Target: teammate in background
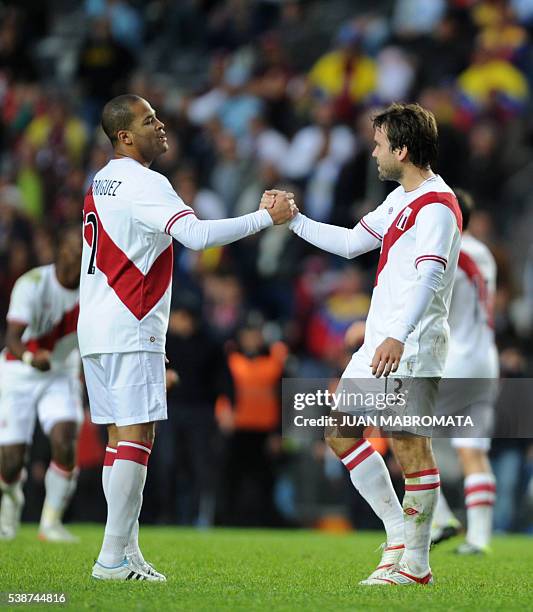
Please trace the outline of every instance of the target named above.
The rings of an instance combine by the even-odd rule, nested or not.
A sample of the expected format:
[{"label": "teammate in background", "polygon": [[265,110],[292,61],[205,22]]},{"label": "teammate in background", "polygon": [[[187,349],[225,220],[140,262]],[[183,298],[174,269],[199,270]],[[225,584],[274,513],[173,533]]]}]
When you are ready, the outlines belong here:
[{"label": "teammate in background", "polygon": [[[381,180],[391,180],[401,183],[381,205],[367,215],[351,230],[314,221],[299,213],[289,226],[299,236],[323,250],[348,258],[352,258],[379,247],[381,251],[363,345],[353,356],[341,378],[362,380],[396,373],[401,385],[410,390],[406,414],[431,414],[436,401],[439,380],[443,373],[446,357],[449,331],[447,320],[453,282],[459,254],[462,219],[456,197],[441,177],[432,173],[431,164],[436,157],[438,142],[436,121],[432,114],[418,105],[394,104],[374,117],[375,147],[372,155],[376,159]],[[432,450],[430,432],[421,428],[408,433],[416,435],[394,435],[391,440],[394,453],[404,472],[405,492],[402,509],[392,485],[389,473],[381,456],[353,428],[350,437],[338,430],[326,432],[326,441],[350,472],[352,483],[383,521],[388,537],[379,566],[362,584],[378,585],[432,583],[432,576],[429,564],[430,530],[439,492],[439,473]],[[385,392],[385,384],[378,391]]]},{"label": "teammate in background", "polygon": [[0,539],[11,539],[15,537],[24,503],[23,487],[25,478],[24,464],[27,448],[31,444],[37,413],[44,433],[49,437],[51,446],[51,461],[45,476],[46,494],[39,527],[39,536],[42,540],[58,542],[72,542],[78,540],[61,524],[63,514],[76,488],[78,471],[75,466],[77,434],[83,418],[80,377],[80,361],[76,332],[78,313],[81,243],[79,227],[59,232],[55,263],[33,269],[21,276],[14,285],[7,317],[6,346],[0,357],[1,380],[0,403],[0,489],[2,493],[0,508]]},{"label": "teammate in background", "polygon": [[96,174],[84,203],[84,230],[78,334],[93,423],[108,425],[108,444],[102,477],[108,512],[102,548],[92,571],[93,578],[116,580],[166,580],[143,557],[138,544],[138,522],[148,461],[153,443],[155,421],[167,419],[164,355],[170,305],[172,269],[172,238],[195,250],[224,245],[293,218],[297,210],[290,196],[278,197],[272,208],[231,219],[198,220],[190,207],[185,205],[164,176],[149,169],[151,163],[168,149],[164,126],[148,102],[136,95],[124,95],[113,99],[103,108],[102,125],[114,148],[114,158]]},{"label": "teammate in background", "polygon": [[[450,387],[450,393],[446,392],[447,386],[443,386],[437,405],[436,414],[453,414],[470,415],[479,429],[477,438],[456,437],[451,439],[452,446],[456,449],[463,470],[465,502],[467,513],[467,526],[466,541],[457,548],[458,554],[478,554],[486,552],[491,539],[493,506],[495,502],[496,482],[489,462],[490,436],[494,420],[494,404],[496,397],[495,380],[499,375],[498,351],[495,343],[492,316],[496,283],[496,263],[488,248],[466,231],[463,236],[449,313],[450,343],[444,378],[472,379],[467,389],[463,383]],[[450,510],[445,498],[441,493],[434,520],[432,538],[433,544],[442,541],[458,533],[460,524]],[[456,190],[463,217],[463,230],[467,229],[474,201],[467,192]]]}]

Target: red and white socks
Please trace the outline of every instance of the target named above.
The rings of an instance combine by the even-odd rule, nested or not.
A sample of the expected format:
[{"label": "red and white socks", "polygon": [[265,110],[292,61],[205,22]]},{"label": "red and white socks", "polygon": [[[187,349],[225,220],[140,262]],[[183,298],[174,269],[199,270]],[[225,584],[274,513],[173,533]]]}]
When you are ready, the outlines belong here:
[{"label": "red and white socks", "polygon": [[142,505],[142,495],[146,478],[148,460],[151,452],[151,444],[129,441],[119,441],[115,454],[109,446],[106,450],[102,480],[108,507],[108,512],[103,544],[98,560],[99,564],[109,567],[117,566],[124,560]]},{"label": "red and white socks", "polygon": [[386,532],[388,546],[402,545],[404,541],[404,523],[402,509],[392,484],[389,472],[381,455],[373,449],[372,445],[367,440],[361,439],[351,448],[339,457],[350,473],[351,481],[360,494],[369,504],[377,515],[383,522]]},{"label": "red and white socks", "polygon": [[[109,481],[113,464],[117,454],[117,448],[107,446],[102,472],[102,484],[105,498],[108,499],[108,491]],[[134,525],[126,550],[126,556],[136,556],[139,563],[144,563],[144,558],[140,549],[138,540],[139,530],[139,521],[137,520]]]},{"label": "red and white socks", "polygon": [[52,460],[45,475],[45,497],[40,522],[40,529],[47,529],[61,523],[65,511],[69,504],[76,489],[79,470],[77,468],[69,469]]},{"label": "red and white socks", "polygon": [[405,474],[405,493],[403,501],[403,507],[405,542],[405,550],[402,560],[413,574],[417,576],[423,576],[429,572],[429,555],[431,532],[431,528],[439,494],[440,484],[439,472],[437,468],[432,468],[409,474]]},{"label": "red and white socks", "polygon": [[484,548],[488,546],[490,542],[492,531],[493,507],[495,502],[496,490],[496,482],[492,473],[475,473],[465,477],[464,484],[465,502],[467,514],[467,528],[466,541],[471,544],[479,548]]}]

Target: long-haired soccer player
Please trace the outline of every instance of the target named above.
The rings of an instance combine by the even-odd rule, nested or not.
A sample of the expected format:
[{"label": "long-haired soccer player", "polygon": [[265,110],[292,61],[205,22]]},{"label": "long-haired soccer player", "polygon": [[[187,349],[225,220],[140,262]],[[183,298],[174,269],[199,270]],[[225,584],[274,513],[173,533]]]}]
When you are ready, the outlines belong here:
[{"label": "long-haired soccer player", "polygon": [[[449,330],[447,320],[453,282],[459,254],[462,219],[457,200],[450,187],[430,168],[436,156],[438,140],[436,122],[433,114],[418,105],[394,104],[374,117],[375,145],[373,153],[381,179],[399,182],[399,186],[375,210],[364,216],[352,230],[316,222],[299,213],[290,224],[291,229],[302,238],[324,250],[350,259],[379,247],[381,251],[363,345],[353,356],[340,381],[373,379],[373,390],[386,391],[386,383],[380,388],[375,379],[395,373],[393,389],[409,389],[406,414],[431,415],[436,400],[439,380],[443,373],[447,351]],[[406,490],[401,507],[383,459],[358,432],[329,431],[326,437],[327,442],[349,470],[352,483],[384,523],[387,539],[379,566],[363,584],[382,585],[427,584],[433,582],[429,562],[430,530],[439,492],[439,474],[431,446],[430,431],[423,427],[414,427],[395,434],[392,439],[392,448],[404,472]]]}]

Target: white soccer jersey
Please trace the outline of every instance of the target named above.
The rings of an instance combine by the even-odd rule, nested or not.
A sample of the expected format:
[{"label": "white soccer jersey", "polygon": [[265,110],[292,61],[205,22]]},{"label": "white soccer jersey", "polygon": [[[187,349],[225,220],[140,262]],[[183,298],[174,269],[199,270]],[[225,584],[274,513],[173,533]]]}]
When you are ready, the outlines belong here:
[{"label": "white soccer jersey", "polygon": [[[22,337],[22,341],[30,351],[34,352],[39,349],[45,349],[51,352],[51,366],[53,371],[67,370],[75,372],[79,371],[79,357],[76,330],[79,308],[79,293],[77,289],[71,290],[62,286],[57,279],[54,263],[32,269],[17,280],[12,291],[7,318],[8,322],[14,322],[27,325]],[[33,367],[22,363],[5,348],[3,359],[19,368],[21,373],[33,374],[37,372]]]},{"label": "white soccer jersey", "polygon": [[80,290],[80,314],[78,328],[79,343],[82,356],[101,353],[116,353],[140,351],[164,352],[170,307],[173,254],[170,229],[184,217],[195,214],[177,195],[166,178],[130,158],[113,159],[96,174],[84,203],[84,233]]},{"label": "white soccer jersey", "polygon": [[407,338],[403,356],[397,374],[401,376],[412,376],[437,377],[443,374],[449,342],[448,312],[460,248],[462,217],[455,195],[439,175],[435,175],[421,184],[417,189],[407,192],[400,186],[392,192],[380,206],[365,216],[360,223],[382,245],[376,279],[366,326],[365,340],[361,352],[370,363],[378,346],[399,323],[404,308],[411,296],[417,277],[417,264],[426,260],[441,262],[445,268],[442,282],[421,319],[414,330]]},{"label": "white soccer jersey", "polygon": [[450,306],[449,321],[451,335],[449,351],[444,376],[455,378],[497,378],[499,374],[497,349],[495,343],[492,321],[496,282],[496,263],[488,248],[469,234],[463,236]]}]

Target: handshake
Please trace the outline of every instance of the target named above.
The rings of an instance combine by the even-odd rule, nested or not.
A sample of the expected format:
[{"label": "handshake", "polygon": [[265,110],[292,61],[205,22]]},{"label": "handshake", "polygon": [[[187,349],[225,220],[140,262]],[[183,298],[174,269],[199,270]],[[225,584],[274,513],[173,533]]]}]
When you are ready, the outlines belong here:
[{"label": "handshake", "polygon": [[266,209],[272,218],[274,224],[279,225],[283,224],[293,219],[299,211],[294,202],[294,194],[280,190],[267,190],[262,196],[259,209]]}]

